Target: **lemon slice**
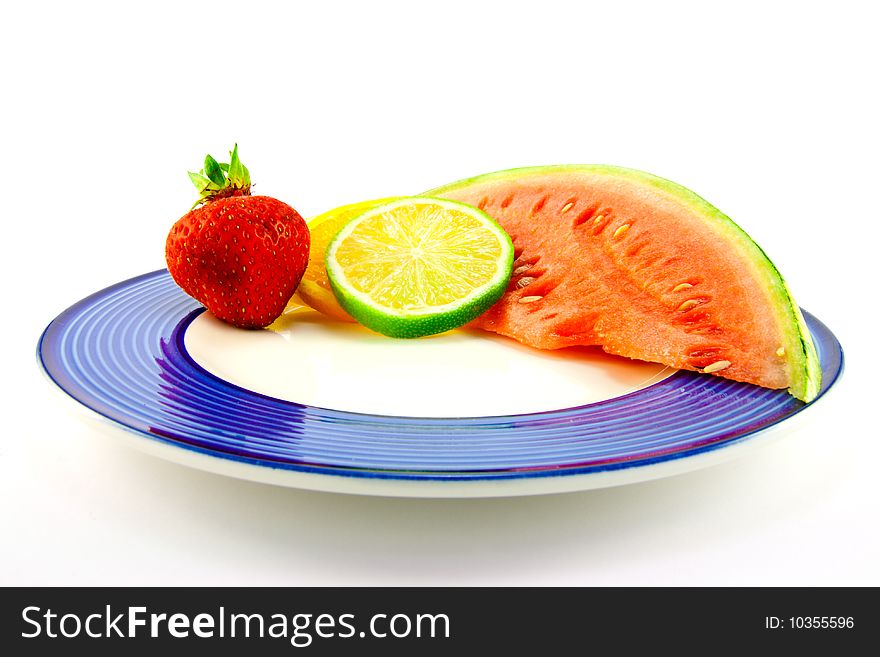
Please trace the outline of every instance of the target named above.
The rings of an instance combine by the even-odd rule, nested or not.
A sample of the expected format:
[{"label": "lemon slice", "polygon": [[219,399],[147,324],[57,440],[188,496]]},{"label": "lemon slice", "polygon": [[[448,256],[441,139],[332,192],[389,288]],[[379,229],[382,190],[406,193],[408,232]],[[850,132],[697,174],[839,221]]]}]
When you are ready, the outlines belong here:
[{"label": "lemon slice", "polygon": [[461,326],[484,312],[499,299],[507,287],[512,272],[513,246],[508,234],[487,214],[471,206],[442,199],[412,197],[397,200],[368,210],[346,224],[330,243],[325,256],[325,264],[331,287],[342,308],[363,325],[379,333],[393,337],[412,338],[435,334]]},{"label": "lemon slice", "polygon": [[328,316],[339,320],[352,322],[354,320],[339,304],[330,286],[325,267],[325,255],[328,245],[343,226],[355,217],[370,209],[397,199],[399,196],[360,202],[338,207],[314,217],[307,222],[310,233],[310,245],[309,262],[296,293],[288,304],[295,306],[304,304]]}]

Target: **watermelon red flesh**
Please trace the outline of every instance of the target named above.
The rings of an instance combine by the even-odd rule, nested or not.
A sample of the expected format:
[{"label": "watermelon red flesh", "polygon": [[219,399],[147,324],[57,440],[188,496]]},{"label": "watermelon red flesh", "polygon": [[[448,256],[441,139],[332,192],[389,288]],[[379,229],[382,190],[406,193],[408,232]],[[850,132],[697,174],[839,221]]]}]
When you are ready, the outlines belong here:
[{"label": "watermelon red flesh", "polygon": [[771,388],[787,388],[798,398],[809,401],[817,394],[820,374],[815,350],[801,315],[779,273],[759,247],[725,215],[685,188],[642,172],[607,166],[534,167],[485,175],[433,190],[427,194],[465,202],[483,209],[507,230],[515,246],[514,276],[504,297],[473,324],[545,350],[578,345],[599,345],[609,353],[718,375]]}]

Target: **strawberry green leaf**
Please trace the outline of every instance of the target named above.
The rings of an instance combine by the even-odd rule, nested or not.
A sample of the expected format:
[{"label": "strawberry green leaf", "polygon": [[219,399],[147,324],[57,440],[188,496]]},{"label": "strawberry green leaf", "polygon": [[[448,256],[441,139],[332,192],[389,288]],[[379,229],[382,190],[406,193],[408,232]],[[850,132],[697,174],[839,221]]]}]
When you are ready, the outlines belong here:
[{"label": "strawberry green leaf", "polygon": [[221,167],[213,157],[210,154],[206,156],[203,170],[206,177],[212,182],[222,188],[226,183],[226,178]]},{"label": "strawberry green leaf", "polygon": [[228,174],[229,183],[233,186],[243,188],[250,185],[250,176],[248,171],[241,162],[238,155],[237,144],[235,144],[234,148],[230,155]]},{"label": "strawberry green leaf", "polygon": [[202,195],[209,191],[215,191],[220,189],[220,187],[204,176],[199,173],[188,172],[190,179]]}]

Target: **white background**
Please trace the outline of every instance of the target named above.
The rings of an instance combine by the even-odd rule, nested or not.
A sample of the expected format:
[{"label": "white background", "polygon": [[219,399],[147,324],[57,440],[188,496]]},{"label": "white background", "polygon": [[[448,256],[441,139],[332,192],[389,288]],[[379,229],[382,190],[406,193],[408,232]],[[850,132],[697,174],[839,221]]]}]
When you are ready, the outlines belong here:
[{"label": "white background", "polygon": [[[362,2],[280,3],[7,3],[2,26],[2,134],[3,426],[0,455],[0,584],[474,585],[791,584],[880,585],[880,553],[876,353],[878,229],[878,41],[869,3],[490,2],[396,3]],[[114,282],[162,267],[165,232],[194,200],[185,172],[198,167],[204,153],[222,154],[236,140],[262,194],[278,195],[307,217],[345,202],[420,191],[470,175],[521,165],[602,162],[644,169],[689,186],[737,220],[774,259],[804,306],[830,326],[847,351],[847,371],[798,433],[732,463],[669,479],[601,491],[517,499],[443,501],[366,498],[274,488],[195,471],[131,451],[81,425],[56,404],[33,355],[41,329],[66,306]]]}]

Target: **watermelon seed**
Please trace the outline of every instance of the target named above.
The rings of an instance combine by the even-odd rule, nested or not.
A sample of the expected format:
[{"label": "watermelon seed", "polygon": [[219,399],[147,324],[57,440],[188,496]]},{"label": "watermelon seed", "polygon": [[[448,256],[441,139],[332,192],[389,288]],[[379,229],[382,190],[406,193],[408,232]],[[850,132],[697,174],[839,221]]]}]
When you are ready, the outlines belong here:
[{"label": "watermelon seed", "polygon": [[507,208],[511,203],[513,199],[513,195],[511,194],[504,199],[501,204],[501,208]]},{"label": "watermelon seed", "polygon": [[573,207],[574,203],[570,201],[567,203],[561,208],[560,213],[565,213],[571,209]]},{"label": "watermelon seed", "polygon": [[520,303],[531,303],[535,301],[539,300],[543,298],[542,296],[524,296],[517,301]]},{"label": "watermelon seed", "polygon": [[519,266],[513,270],[512,275],[517,276],[522,274],[529,270],[532,266],[532,264],[526,264]]},{"label": "watermelon seed", "polygon": [[687,289],[691,288],[694,286],[691,284],[686,282],[676,285],[672,290],[672,292],[678,292]]},{"label": "watermelon seed", "polygon": [[623,224],[616,229],[613,235],[614,239],[619,238],[625,234],[630,228],[630,224]]},{"label": "watermelon seed", "polygon": [[533,283],[536,279],[532,277],[523,277],[517,281],[515,285],[516,289],[521,289]]},{"label": "watermelon seed", "polygon": [[712,373],[720,371],[730,366],[732,362],[725,360],[721,360],[710,364],[703,369],[703,373]]},{"label": "watermelon seed", "polygon": [[704,345],[690,350],[688,354],[690,360],[703,359],[708,359],[719,354],[722,350],[722,347],[716,346],[708,346]]},{"label": "watermelon seed", "polygon": [[776,355],[782,358],[785,354],[785,347],[783,346],[779,347],[776,351]]},{"label": "watermelon seed", "polygon": [[692,326],[684,328],[686,332],[697,335],[718,335],[723,333],[722,329],[714,325],[708,325]]},{"label": "watermelon seed", "polygon": [[[519,267],[529,265],[527,266],[532,267],[540,261],[541,257],[540,255],[536,256],[531,256],[527,258],[521,258],[522,254],[520,251],[520,255],[515,255],[515,261],[514,263],[515,269],[519,269]],[[515,248],[515,254],[516,252],[516,246]]]},{"label": "watermelon seed", "polygon": [[572,227],[577,227],[585,223],[594,216],[598,208],[598,204],[594,204],[582,211],[575,217],[572,223]]},{"label": "watermelon seed", "polygon": [[595,217],[594,222],[593,220],[594,225],[598,225],[604,218],[604,214],[599,214],[599,215]]},{"label": "watermelon seed", "polygon": [[542,210],[546,203],[550,195],[545,195],[540,199],[538,200],[532,208],[532,214],[537,214]]},{"label": "watermelon seed", "polygon": [[637,256],[646,245],[645,242],[633,245],[630,249],[626,251],[626,256],[633,257]]},{"label": "watermelon seed", "polygon": [[677,310],[681,312],[686,312],[700,305],[701,301],[697,299],[688,299],[678,306]]}]

